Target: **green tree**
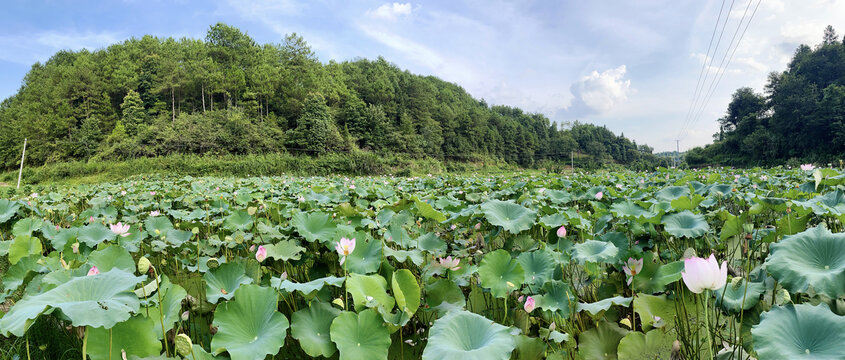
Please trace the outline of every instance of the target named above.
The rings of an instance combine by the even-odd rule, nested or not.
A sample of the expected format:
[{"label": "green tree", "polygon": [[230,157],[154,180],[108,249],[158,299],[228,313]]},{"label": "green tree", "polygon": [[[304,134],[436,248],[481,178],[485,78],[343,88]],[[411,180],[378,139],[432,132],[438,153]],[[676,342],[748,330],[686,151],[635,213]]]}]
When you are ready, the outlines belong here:
[{"label": "green tree", "polygon": [[129,134],[135,134],[139,126],[145,123],[145,115],[146,113],[144,109],[142,100],[139,94],[133,90],[129,90],[124,98],[120,107],[122,115],[122,122],[126,128],[126,132]]},{"label": "green tree", "polygon": [[337,128],[334,123],[328,107],[322,95],[315,93],[311,93],[306,101],[301,116],[297,119],[295,128],[287,132],[286,136],[287,140],[287,146],[294,149],[304,151],[310,154],[322,154],[332,151],[341,149],[343,146],[343,141]]}]

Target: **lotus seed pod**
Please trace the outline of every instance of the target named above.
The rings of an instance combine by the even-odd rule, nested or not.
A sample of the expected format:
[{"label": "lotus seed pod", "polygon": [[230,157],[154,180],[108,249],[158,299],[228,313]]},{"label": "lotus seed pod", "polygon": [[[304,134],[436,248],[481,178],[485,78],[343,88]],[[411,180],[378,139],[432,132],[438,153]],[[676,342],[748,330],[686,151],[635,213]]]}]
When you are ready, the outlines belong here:
[{"label": "lotus seed pod", "polygon": [[158,236],[159,235],[161,235],[161,231],[159,229],[155,229],[154,233]]},{"label": "lotus seed pod", "polygon": [[178,334],[174,340],[177,353],[184,357],[191,355],[192,341],[188,335],[181,333],[183,334]]},{"label": "lotus seed pod", "polygon": [[242,244],[244,240],[244,234],[239,232],[235,237],[234,239],[237,244]]},{"label": "lotus seed pod", "polygon": [[207,267],[210,269],[216,269],[219,265],[219,260],[216,258],[209,258],[206,262]]},{"label": "lotus seed pod", "polygon": [[191,230],[194,235],[197,235],[199,232],[199,228],[197,227],[193,227],[192,230]]},{"label": "lotus seed pod", "polygon": [[145,257],[142,257],[138,260],[137,267],[139,273],[144,274],[148,272],[151,265],[149,259]]},{"label": "lotus seed pod", "polygon": [[782,290],[778,292],[775,300],[778,305],[783,305],[788,303],[792,303],[791,297],[789,293],[786,289],[780,289]]},{"label": "lotus seed pod", "polygon": [[248,207],[247,211],[250,216],[252,216],[256,214],[257,208],[255,207]]}]

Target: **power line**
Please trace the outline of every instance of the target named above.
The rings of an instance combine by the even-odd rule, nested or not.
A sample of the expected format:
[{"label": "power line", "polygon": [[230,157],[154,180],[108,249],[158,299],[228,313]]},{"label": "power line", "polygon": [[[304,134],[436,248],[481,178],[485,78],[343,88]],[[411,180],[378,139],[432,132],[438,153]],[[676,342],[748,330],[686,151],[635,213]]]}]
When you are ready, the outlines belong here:
[{"label": "power line", "polygon": [[[692,99],[691,98],[690,106],[682,124],[681,132],[678,137],[679,137],[689,122],[692,114],[692,111],[699,95],[699,89],[702,84],[702,77],[704,76],[704,83],[708,77],[704,75],[709,73],[710,65],[712,65],[712,60],[715,56],[719,46],[725,28],[728,21],[730,12],[734,4],[735,0],[732,0],[730,7],[727,14],[715,48],[713,50],[713,54],[711,57],[710,52],[718,26],[721,21],[722,14],[724,9],[725,0],[722,0],[718,17],[714,27],[705,57],[702,62],[702,65]],[[707,64],[709,57],[711,64]]]},{"label": "power line", "polygon": [[[708,105],[716,90],[727,68],[731,62],[738,48],[760,5],[763,0],[758,0],[757,4],[754,9],[740,36],[727,61],[722,68],[720,63],[720,69],[716,76],[715,82],[711,86],[710,90],[697,114],[693,119],[690,125],[692,126],[698,119],[702,117],[707,105]],[[740,26],[738,26],[736,34],[741,26],[743,20],[740,20]],[[749,0],[749,6],[753,1],[754,0]],[[726,52],[723,62],[727,55]],[[746,10],[747,13],[748,6]]]}]

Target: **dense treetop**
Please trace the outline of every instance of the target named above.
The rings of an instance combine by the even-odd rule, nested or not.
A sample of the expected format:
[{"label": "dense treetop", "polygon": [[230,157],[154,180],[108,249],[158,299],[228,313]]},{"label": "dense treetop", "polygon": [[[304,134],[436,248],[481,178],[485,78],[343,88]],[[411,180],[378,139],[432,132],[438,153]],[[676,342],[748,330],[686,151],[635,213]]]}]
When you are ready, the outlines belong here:
[{"label": "dense treetop", "polygon": [[714,143],[703,148],[692,149],[687,153],[686,160],[691,165],[712,164],[747,165],[768,165],[779,164],[789,160],[809,161],[826,163],[839,161],[845,153],[845,39],[839,38],[832,27],[825,28],[823,42],[812,48],[806,45],[799,46],[784,72],[771,72],[762,94],[746,87],[738,89],[734,94],[724,117],[718,119],[721,131],[714,135]]},{"label": "dense treetop", "polygon": [[414,75],[383,59],[321,63],[303,39],[295,34],[286,36],[281,44],[259,44],[239,29],[220,23],[210,27],[205,40],[147,37],[133,38],[97,51],[60,51],[45,63],[36,63],[25,77],[18,93],[0,103],[0,169],[17,165],[24,137],[29,139],[27,163],[41,164],[75,160],[123,159],[183,153],[206,154],[241,154],[289,151],[311,154],[365,150],[460,160],[495,157],[529,167],[542,159],[568,159],[572,150],[587,154],[598,161],[645,166],[656,162],[650,147],[637,144],[602,127],[577,123],[563,128],[541,114],[526,113],[518,108],[488,105],[484,100],[476,100],[460,87],[432,76]]}]

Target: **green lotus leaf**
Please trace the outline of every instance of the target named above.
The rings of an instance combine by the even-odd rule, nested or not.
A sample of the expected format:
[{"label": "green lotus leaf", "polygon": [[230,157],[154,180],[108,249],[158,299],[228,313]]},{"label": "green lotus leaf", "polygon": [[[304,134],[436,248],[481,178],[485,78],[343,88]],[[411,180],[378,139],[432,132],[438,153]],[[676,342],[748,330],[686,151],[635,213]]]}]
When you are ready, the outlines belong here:
[{"label": "green lotus leaf", "polygon": [[724,288],[716,290],[714,294],[716,301],[716,305],[721,307],[728,312],[736,313],[753,308],[759,303],[760,297],[766,289],[766,285],[761,282],[749,282],[745,279],[741,279],[736,285],[730,282]]},{"label": "green lotus leaf", "polygon": [[463,308],[466,304],[466,300],[462,291],[459,286],[449,279],[440,279],[428,284],[425,287],[426,293],[425,300],[427,305],[431,308],[445,307],[454,308],[452,307]]},{"label": "green lotus leaf", "polygon": [[536,217],[536,212],[515,203],[508,201],[490,200],[483,203],[480,207],[489,223],[496,226],[500,226],[510,233],[515,234],[528,229],[533,225]]},{"label": "green lotus leaf", "polygon": [[77,228],[71,228],[69,229],[62,229],[51,239],[51,243],[53,248],[59,250],[65,248],[67,244],[76,242],[79,229]]},{"label": "green lotus leaf", "polygon": [[395,259],[398,263],[403,263],[410,259],[412,263],[418,266],[422,265],[425,259],[424,255],[421,251],[416,249],[410,250],[395,250],[389,247],[384,247],[383,249],[385,257],[391,257]]},{"label": "green lotus leaf", "polygon": [[659,329],[655,329],[646,333],[638,332],[630,332],[621,339],[618,345],[617,354],[619,360],[655,360],[668,359],[671,357],[672,347],[675,338]]},{"label": "green lotus leaf", "polygon": [[666,264],[652,261],[652,253],[648,252],[643,259],[643,268],[641,272],[633,277],[632,287],[639,292],[651,294],[663,291],[667,285],[679,280],[682,278],[681,272],[684,270],[684,261],[677,261]]},{"label": "green lotus leaf", "polygon": [[158,238],[163,235],[166,235],[168,231],[174,229],[173,225],[167,217],[161,216],[151,217],[147,218],[144,222],[144,228],[147,233],[155,238]]},{"label": "green lotus leaf", "polygon": [[197,344],[192,344],[192,354],[184,359],[189,360],[226,360],[227,358],[223,356],[215,356],[205,351],[205,350],[202,346]]},{"label": "green lotus leaf", "polygon": [[585,242],[573,245],[573,258],[581,264],[589,262],[594,263],[606,263],[611,264],[616,263],[617,260],[618,250],[614,243],[594,240],[586,240]]},{"label": "green lotus leaf", "polygon": [[313,293],[322,289],[326,285],[338,287],[342,286],[346,278],[330,276],[323,278],[317,279],[304,283],[296,283],[286,279],[285,280],[275,277],[271,279],[271,286],[274,288],[282,289],[288,292],[292,292],[297,291],[304,296],[308,296]]},{"label": "green lotus leaf", "polygon": [[771,245],[769,254],[765,262],[767,271],[785,288],[793,293],[806,293],[810,286],[818,293],[834,298],[845,295],[845,237],[845,233],[839,233],[833,234],[820,225],[795,235],[786,236],[779,242]]},{"label": "green lotus leaf", "polygon": [[536,307],[555,312],[561,312],[566,320],[575,308],[577,299],[571,286],[564,282],[555,280],[556,281],[550,281],[544,284],[542,289],[544,294],[534,296]]},{"label": "green lotus leaf", "polygon": [[206,285],[206,300],[210,303],[217,303],[221,299],[229,300],[233,297],[236,290],[242,285],[252,283],[253,279],[246,275],[244,266],[242,264],[233,262],[220,265],[218,268],[210,270],[203,275]]},{"label": "green lotus leaf", "polygon": [[48,271],[45,267],[38,263],[41,258],[40,252],[39,254],[29,256],[19,259],[16,264],[10,267],[2,275],[2,279],[3,289],[7,292],[11,292],[18,289],[28,279],[31,274],[34,274]]},{"label": "green lotus leaf", "polygon": [[621,340],[625,337],[628,331],[611,322],[605,321],[600,321],[596,327],[579,334],[578,343],[579,354],[586,359],[608,359],[613,360],[618,359],[617,354],[617,349]]},{"label": "green lotus leaf", "polygon": [[9,248],[8,257],[9,263],[13,265],[23,258],[32,255],[41,255],[43,251],[42,244],[38,238],[27,235],[21,235],[15,237]]},{"label": "green lotus leaf", "polygon": [[[155,326],[154,331],[158,339],[164,339],[162,328],[166,332],[174,328],[176,322],[180,320],[182,304],[187,295],[186,290],[179,285],[171,283],[169,279],[166,275],[162,275],[159,284],[162,295],[160,304],[139,310],[141,314],[147,316],[147,311],[149,311],[148,317],[154,320]],[[157,296],[155,297],[150,297],[150,299],[158,300]]]},{"label": "green lotus leaf", "polygon": [[[155,334],[156,323],[152,319],[136,315],[123,322],[118,323],[111,329],[87,327],[88,337],[88,356],[93,360],[121,359],[124,351],[128,359],[133,356],[144,358],[161,354],[162,344]],[[111,345],[109,342],[111,332]]]},{"label": "green lotus leaf", "polygon": [[445,215],[439,211],[435,209],[428,203],[414,196],[413,199],[419,215],[425,218],[433,220],[437,222],[443,222],[447,219]]},{"label": "green lotus leaf", "polygon": [[500,298],[507,296],[507,294],[517,289],[523,284],[524,278],[524,271],[519,262],[513,259],[507,251],[500,249],[484,255],[478,271],[481,286],[490,289],[493,296]]},{"label": "green lotus leaf", "polygon": [[230,231],[242,231],[246,232],[251,230],[253,226],[254,221],[252,216],[246,211],[241,210],[233,211],[233,212],[224,218],[223,223],[224,228]]},{"label": "green lotus leaf", "polygon": [[267,257],[282,261],[295,260],[300,260],[302,251],[303,253],[306,249],[298,245],[296,241],[292,240],[283,240],[273,244],[269,244],[263,245],[267,252]]},{"label": "green lotus leaf", "polygon": [[[383,249],[384,245],[382,241],[373,239],[369,236],[356,235],[356,246],[353,252],[347,256],[346,262],[347,270],[351,273],[367,274],[376,272],[379,268],[383,257]],[[331,244],[332,252],[335,245]]]},{"label": "green lotus leaf", "polygon": [[648,219],[657,216],[657,214],[650,212],[633,202],[629,200],[618,202],[611,205],[610,210],[612,213],[619,217],[634,219]]},{"label": "green lotus leaf", "polygon": [[82,227],[77,234],[77,240],[81,243],[83,243],[92,248],[105,241],[113,241],[117,235],[103,225],[98,223],[94,223]]},{"label": "green lotus leaf", "polygon": [[615,297],[604,299],[596,302],[590,303],[578,303],[576,308],[576,312],[585,311],[589,312],[590,314],[594,316],[600,313],[600,312],[608,310],[612,305],[617,305],[626,307],[630,305],[633,298],[628,297],[616,296]]},{"label": "green lotus leaf", "polygon": [[167,243],[173,247],[178,247],[189,241],[193,235],[192,231],[188,231],[173,229],[166,231],[165,239]]},{"label": "green lotus leaf", "polygon": [[406,248],[410,248],[416,246],[414,239],[410,235],[406,229],[401,224],[397,223],[393,223],[388,226],[387,230],[384,235],[384,239],[389,242],[395,243],[401,247]]},{"label": "green lotus leaf", "polygon": [[387,359],[389,349],[391,342],[389,330],[379,314],[375,310],[367,309],[357,314],[353,312],[343,312],[334,319],[330,328],[330,338],[336,345],[340,353],[339,360],[351,360],[366,359],[370,360]]},{"label": "green lotus leaf", "polygon": [[434,254],[443,254],[447,251],[447,247],[446,243],[435,234],[430,232],[425,234],[421,236],[417,239],[417,245],[418,249]]},{"label": "green lotus leaf", "polygon": [[109,271],[114,268],[116,268],[131,273],[135,272],[136,264],[132,257],[127,250],[119,246],[111,245],[112,246],[101,247],[97,250],[91,252],[88,259],[88,263],[94,266],[96,266],[101,273]]},{"label": "green lotus leaf", "polygon": [[550,228],[556,228],[567,223],[567,219],[565,215],[561,213],[557,213],[549,215],[540,217],[539,219],[540,223]]},{"label": "green lotus leaf", "polygon": [[552,279],[555,270],[557,265],[553,257],[549,252],[541,250],[537,250],[529,252],[525,252],[519,255],[517,259],[522,267],[525,275],[524,284],[541,285]]},{"label": "green lotus leaf", "polygon": [[514,337],[516,347],[513,352],[513,356],[517,360],[539,359],[543,359],[546,351],[546,343],[540,338],[526,336],[521,334]]},{"label": "green lotus leaf", "polygon": [[38,316],[47,312],[52,309],[59,309],[64,316],[68,318],[74,326],[86,326],[110,328],[120,322],[127,320],[132,313],[137,313],[140,305],[139,300],[132,290],[139,283],[143,281],[145,277],[137,277],[132,274],[117,269],[94,276],[76,277],[52,289],[34,296],[26,295],[12,307],[8,313],[0,319],[0,332],[6,336],[10,333],[19,337],[23,336],[26,330]]},{"label": "green lotus leaf", "polygon": [[480,315],[465,311],[456,310],[435,321],[429,332],[429,339],[422,355],[422,360],[508,360],[516,345],[513,337],[509,332],[507,327],[498,324]]},{"label": "green lotus leaf", "polygon": [[309,242],[313,242],[318,241],[323,243],[327,243],[332,241],[335,235],[336,226],[329,215],[321,212],[313,212],[309,213],[301,212],[296,212],[291,219],[291,223],[299,234]]},{"label": "green lotus leaf", "polygon": [[704,235],[710,228],[706,220],[702,215],[694,214],[688,210],[683,212],[666,215],[662,218],[662,223],[666,231],[672,235],[678,237],[696,238]]},{"label": "green lotus leaf", "polygon": [[40,230],[43,225],[43,221],[38,218],[29,217],[17,221],[13,226],[12,230],[12,234],[16,236],[30,236],[36,231]]},{"label": "green lotus leaf", "polygon": [[17,212],[20,207],[20,203],[16,201],[12,201],[3,199],[0,199],[0,225],[12,219]]},{"label": "green lotus leaf", "polygon": [[802,359],[845,359],[845,317],[836,315],[824,304],[814,306],[807,303],[798,305],[778,306],[767,312],[762,313],[760,322],[752,327],[753,346],[758,355],[758,359],[787,359],[791,360]]},{"label": "green lotus leaf", "polygon": [[655,197],[659,200],[669,202],[683,196],[690,196],[690,189],[686,186],[670,186],[660,190],[655,193]]},{"label": "green lotus leaf", "polygon": [[569,340],[569,334],[565,333],[562,333],[555,330],[550,332],[549,333],[548,339],[553,341],[557,343],[561,343]]},{"label": "green lotus leaf", "polygon": [[273,289],[256,285],[248,284],[238,288],[232,301],[225,302],[218,306],[214,313],[213,325],[218,329],[211,342],[212,354],[217,355],[225,351],[229,353],[232,360],[245,359],[263,359],[267,355],[276,355],[284,344],[289,323],[286,317],[281,313],[277,311],[278,301],[278,293]]},{"label": "green lotus leaf", "polygon": [[421,293],[420,287],[416,280],[416,278],[410,270],[406,269],[400,269],[393,273],[391,280],[392,290],[398,307],[410,317],[414,315],[420,305]]},{"label": "green lotus leaf", "polygon": [[291,333],[293,338],[299,341],[301,347],[305,353],[312,357],[322,356],[328,358],[332,356],[337,350],[330,336],[330,328],[333,321],[340,312],[340,311],[325,303],[321,302],[312,302],[310,306],[302,309],[294,313],[291,320]]},{"label": "green lotus leaf", "polygon": [[368,308],[368,304],[373,304],[379,307],[380,312],[384,314],[391,311],[395,304],[394,298],[387,293],[387,281],[380,275],[361,275],[352,273],[347,279],[346,286],[348,292],[352,295],[356,309]]},{"label": "green lotus leaf", "polygon": [[637,314],[643,326],[650,326],[654,324],[656,316],[665,320],[668,327],[673,327],[675,322],[671,320],[676,315],[675,300],[668,299],[666,295],[658,295],[638,294],[634,299],[634,310]]}]

